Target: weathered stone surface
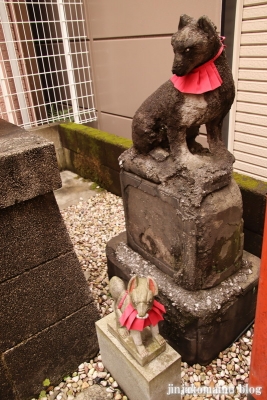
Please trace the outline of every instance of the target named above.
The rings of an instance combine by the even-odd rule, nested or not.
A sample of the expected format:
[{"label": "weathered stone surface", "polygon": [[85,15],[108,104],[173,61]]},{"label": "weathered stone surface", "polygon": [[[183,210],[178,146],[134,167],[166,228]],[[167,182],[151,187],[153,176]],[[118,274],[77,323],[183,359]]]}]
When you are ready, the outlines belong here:
[{"label": "weathered stone surface", "polygon": [[194,207],[190,202],[190,198],[184,188],[179,186],[176,179],[165,185],[158,185],[122,170],[121,177],[126,222],[127,238],[128,244],[136,251],[159,267],[163,271],[173,277],[178,284],[189,290],[203,289],[216,285],[236,271],[240,266],[243,248],[243,235],[242,204],[240,192],[236,183],[232,180],[229,185],[211,194],[206,196],[199,207]]},{"label": "weathered stone surface", "polygon": [[127,281],[134,275],[150,275],[158,282],[159,292],[159,300],[165,307],[167,312],[164,317],[164,323],[160,325],[162,334],[181,355],[183,360],[190,364],[199,363],[204,365],[209,363],[220,352],[233,342],[254,318],[256,302],[260,259],[245,252],[241,269],[215,287],[205,290],[189,291],[175,284],[171,278],[127,246],[125,232],[109,241],[107,246],[108,272],[110,278],[116,275]]},{"label": "weathered stone surface", "polygon": [[1,309],[5,311],[0,314],[0,352],[3,352],[64,318],[92,302],[92,298],[88,287],[76,256],[74,252],[70,252],[45,263],[12,279],[3,282],[0,286]]},{"label": "weathered stone surface", "polygon": [[[168,385],[171,383],[177,387],[181,386],[181,367],[180,365],[181,359],[180,355],[167,344],[166,350],[144,367],[140,366],[119,342],[108,330],[107,324],[116,317],[111,314],[96,323],[97,333],[100,347],[101,355],[104,364],[126,394],[132,400],[165,400],[168,390]],[[180,399],[180,395],[176,395],[176,399]]]},{"label": "weathered stone surface", "polygon": [[20,202],[28,200],[40,195],[45,194],[61,187],[61,182],[57,162],[54,145],[46,140],[36,135],[14,127],[8,123],[0,124],[0,208],[4,208]]},{"label": "weathered stone surface", "polygon": [[6,352],[1,356],[8,369],[9,373],[9,377],[12,382],[17,393],[16,400],[24,400],[30,398],[39,394],[42,389],[42,383],[44,379],[49,378],[52,385],[56,385],[61,380],[63,376],[76,369],[79,364],[84,361],[94,357],[98,350],[98,344],[94,325],[98,317],[95,306],[91,303],[57,323]]},{"label": "weathered stone surface", "polygon": [[49,193],[43,196],[39,196],[35,198],[1,210],[0,217],[0,282],[13,277],[42,263],[52,259],[73,249],[73,247],[69,237],[63,220],[61,216],[53,193]]},{"label": "weathered stone surface", "polygon": [[15,395],[13,392],[11,384],[7,376],[6,371],[4,367],[3,362],[4,361],[0,360],[0,399],[3,400],[16,400]]},{"label": "weathered stone surface", "polygon": [[70,151],[69,155],[70,163],[70,169],[74,172],[86,179],[96,182],[102,187],[117,195],[121,195],[121,190],[119,180],[119,172],[101,163],[101,161],[97,158],[92,157],[85,154],[77,153]]},{"label": "weathered stone surface", "polygon": [[59,131],[61,142],[64,147],[77,153],[79,153],[96,158],[105,165],[111,168],[118,170],[118,158],[120,154],[132,145],[132,141],[94,128],[73,123],[67,123],[59,125]]},{"label": "weathered stone surface", "polygon": [[233,157],[228,151],[219,150],[215,157],[208,152],[202,152],[195,154],[188,153],[182,165],[177,165],[177,161],[173,159],[168,152],[164,152],[169,155],[159,160],[155,156],[155,150],[159,151],[163,149],[158,148],[152,150],[153,155],[150,153],[146,155],[139,154],[134,147],[122,153],[119,158],[120,164],[124,170],[137,175],[146,180],[159,184],[164,188],[174,186],[179,190],[183,189],[187,194],[193,207],[199,207],[204,198],[209,194],[229,184],[231,180]]},{"label": "weathered stone surface", "polygon": [[60,177],[55,155],[54,146],[45,140],[4,122],[0,127],[0,192],[0,296],[1,300],[0,319],[0,349],[1,353],[0,370],[0,398],[7,400],[25,400],[38,394],[42,388],[42,383],[45,378],[49,378],[52,384],[56,384],[64,375],[75,369],[81,362],[94,356],[98,349],[95,327],[95,322],[99,316],[77,258],[54,196],[53,190],[60,187]]}]

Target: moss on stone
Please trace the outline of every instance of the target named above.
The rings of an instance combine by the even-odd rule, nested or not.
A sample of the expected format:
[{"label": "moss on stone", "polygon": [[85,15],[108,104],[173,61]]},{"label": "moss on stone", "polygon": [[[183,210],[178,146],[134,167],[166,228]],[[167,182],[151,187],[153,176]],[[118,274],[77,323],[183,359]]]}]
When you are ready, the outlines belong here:
[{"label": "moss on stone", "polygon": [[66,123],[60,124],[60,127],[64,129],[64,133],[68,136],[73,135],[74,132],[83,134],[87,135],[93,139],[112,144],[120,147],[125,149],[125,150],[131,147],[133,142],[129,139],[128,139],[109,133],[90,127],[70,122],[71,123]]},{"label": "moss on stone", "polygon": [[257,192],[257,193],[265,195],[267,192],[267,182],[264,182],[248,176],[235,172],[234,171],[233,176],[239,187],[249,191]]},{"label": "moss on stone", "polygon": [[120,168],[118,158],[123,152],[132,146],[132,141],[94,128],[69,122],[60,124],[59,129],[60,136],[63,147],[67,148],[70,152],[69,157],[69,161],[71,165],[70,169],[76,172],[79,176],[97,183],[103,188],[111,191],[118,195],[122,194],[120,191],[119,178]]}]

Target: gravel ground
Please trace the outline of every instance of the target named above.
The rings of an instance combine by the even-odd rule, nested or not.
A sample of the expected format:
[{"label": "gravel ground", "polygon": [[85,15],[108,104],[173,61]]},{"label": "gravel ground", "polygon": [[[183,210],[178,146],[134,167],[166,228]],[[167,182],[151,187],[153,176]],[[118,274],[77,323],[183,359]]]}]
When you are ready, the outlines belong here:
[{"label": "gravel ground", "polygon": [[[112,312],[112,300],[109,295],[105,248],[107,241],[125,229],[125,225],[122,199],[108,192],[104,191],[86,201],[81,200],[78,205],[69,207],[61,211],[64,220],[94,299],[102,317]],[[248,382],[251,348],[253,336],[253,328],[251,328],[236,342],[219,354],[218,358],[212,361],[208,366],[204,367],[197,364],[190,366],[182,362],[182,386],[199,388],[203,387],[215,389],[226,385],[233,390],[234,394],[225,395],[221,394],[212,394],[201,395],[185,394],[183,400],[201,400],[212,399],[216,400],[237,399],[247,399],[245,394],[240,393],[240,389],[245,390],[245,386]],[[100,353],[92,360],[85,360],[70,376],[66,378],[55,387],[47,385],[41,395],[44,400],[72,400],[84,390],[94,385],[101,385],[106,391],[106,398],[118,400],[127,398],[122,392],[115,381],[102,363]],[[167,397],[165,398],[175,398],[175,396]],[[216,393],[220,393],[218,388]]]}]

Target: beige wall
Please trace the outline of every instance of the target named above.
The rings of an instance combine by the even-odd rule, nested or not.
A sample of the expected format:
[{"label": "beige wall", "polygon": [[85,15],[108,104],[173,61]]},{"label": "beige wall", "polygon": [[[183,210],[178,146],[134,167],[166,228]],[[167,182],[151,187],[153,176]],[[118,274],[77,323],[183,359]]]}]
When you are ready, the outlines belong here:
[{"label": "beige wall", "polygon": [[236,32],[235,37],[237,41],[238,37],[240,42],[236,44],[237,62],[237,94],[231,130],[233,132],[230,151],[233,151],[236,160],[234,167],[237,172],[248,175],[261,180],[267,181],[267,93],[267,2],[262,0],[243,0],[239,2],[240,10],[239,32]]},{"label": "beige wall", "polygon": [[221,9],[221,0],[126,0],[85,0],[85,10],[89,33],[91,49],[91,60],[94,77],[94,87],[99,119],[99,128],[121,136],[131,138],[131,120],[136,110],[146,98],[172,75],[171,71],[173,56],[170,40],[171,35],[177,30],[180,15],[184,13],[196,18],[207,14],[220,29]]}]

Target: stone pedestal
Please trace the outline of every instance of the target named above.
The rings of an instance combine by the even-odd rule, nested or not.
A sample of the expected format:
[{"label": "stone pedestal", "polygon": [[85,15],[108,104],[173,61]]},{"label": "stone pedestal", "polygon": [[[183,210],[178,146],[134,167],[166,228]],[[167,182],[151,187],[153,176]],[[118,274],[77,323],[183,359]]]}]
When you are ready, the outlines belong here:
[{"label": "stone pedestal", "polygon": [[179,186],[181,182],[177,179],[164,185],[153,183],[129,172],[122,170],[121,175],[121,182],[124,204],[128,245],[174,279],[177,284],[189,290],[205,289],[217,285],[240,268],[242,258],[244,235],[243,236],[242,202],[240,191],[234,180],[230,180],[229,184],[214,192],[207,195],[197,207],[192,204],[185,186]]},{"label": "stone pedestal", "polygon": [[119,333],[117,328],[117,324],[114,317],[111,322],[107,324],[109,330],[112,334],[141,366],[144,366],[149,363],[158,356],[166,350],[166,342],[160,345],[151,335],[150,327],[147,327],[141,332],[142,342],[144,345],[148,354],[145,356],[140,356],[135,344],[131,335],[125,336],[127,337],[122,337]]},{"label": "stone pedestal", "polygon": [[[141,366],[128,352],[112,334],[107,327],[116,318],[113,312],[96,323],[97,334],[102,358],[104,364],[126,394],[130,400],[166,400],[169,386],[171,384],[176,388],[181,388],[181,356],[167,344],[165,351],[145,366]],[[182,397],[177,393],[175,399],[179,400]]]},{"label": "stone pedestal", "polygon": [[60,176],[53,144],[35,135],[6,122],[0,120],[0,296],[1,300],[0,317],[0,398],[7,400],[24,400],[38,395],[43,388],[42,383],[44,379],[49,378],[52,385],[57,384],[63,376],[76,368],[81,362],[94,356],[98,349],[94,323],[98,318],[98,314],[57,204],[53,192],[61,186]]},{"label": "stone pedestal", "polygon": [[165,305],[166,311],[163,322],[160,326],[160,332],[181,355],[182,359],[190,364],[198,363],[205,365],[212,361],[220,352],[232,343],[253,320],[255,313],[259,267],[260,261],[257,257],[245,252],[241,267],[238,271],[213,288],[193,291],[185,289],[175,283],[171,277],[163,272],[153,264],[145,259],[127,245],[126,233],[122,233],[109,241],[107,246],[108,270],[110,278],[115,275],[127,281],[134,275],[152,276],[158,284],[159,292],[159,301]]},{"label": "stone pedestal", "polygon": [[147,154],[141,154],[134,148],[126,151],[120,156],[121,170],[121,182],[126,222],[126,234],[113,239],[107,244],[108,269],[110,277],[116,275],[128,281],[133,274],[151,276],[158,282],[160,299],[167,311],[162,328],[162,334],[179,352],[184,360],[191,364],[196,363],[207,364],[236,339],[254,318],[258,277],[259,259],[242,251],[244,242],[241,192],[232,177],[233,156],[219,143],[213,153],[200,147],[196,154],[186,152],[175,159],[165,149],[157,148]]}]

